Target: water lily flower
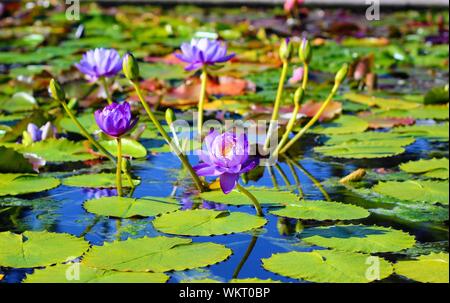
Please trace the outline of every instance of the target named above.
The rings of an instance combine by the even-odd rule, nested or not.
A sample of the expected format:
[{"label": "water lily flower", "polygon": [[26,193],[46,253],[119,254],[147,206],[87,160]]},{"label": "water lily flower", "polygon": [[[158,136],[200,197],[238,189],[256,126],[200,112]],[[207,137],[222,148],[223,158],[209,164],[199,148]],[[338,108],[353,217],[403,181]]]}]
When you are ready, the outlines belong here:
[{"label": "water lily flower", "polygon": [[34,171],[38,173],[40,168],[46,165],[46,160],[41,157],[38,156],[38,155],[31,153],[24,153],[23,155],[25,159],[27,159],[30,164],[31,164]]},{"label": "water lily flower", "polygon": [[193,167],[199,176],[219,176],[221,189],[226,194],[230,193],[237,185],[237,182],[241,174],[250,171],[258,165],[260,159],[249,156],[250,147],[247,137],[244,133],[238,137],[235,132],[226,132],[221,134],[215,130],[205,137],[205,142],[204,147],[199,153],[199,158],[203,163]]},{"label": "water lily flower", "polygon": [[97,110],[95,113],[95,119],[97,124],[104,133],[114,138],[118,138],[124,135],[134,128],[139,118],[132,116],[130,104],[127,101],[121,104],[117,103],[113,103],[105,107],[101,110]]},{"label": "water lily flower", "polygon": [[122,70],[122,60],[118,52],[114,49],[95,48],[97,49],[87,51],[83,56],[79,63],[74,65],[79,69],[79,71],[85,74],[89,81],[93,82],[100,78],[108,78],[116,76],[118,72]]},{"label": "water lily flower", "polygon": [[41,127],[40,128],[36,125],[33,123],[29,123],[27,127],[27,132],[32,143],[33,142],[37,142],[45,140],[49,138],[56,138],[57,134],[57,130],[55,126],[54,127],[50,121],[49,121]]},{"label": "water lily flower", "polygon": [[289,80],[288,80],[290,84],[295,84],[301,82],[303,79],[304,73],[304,69],[303,67],[299,67],[299,68],[294,69],[292,76]]},{"label": "water lily flower", "polygon": [[211,40],[207,38],[203,38],[201,39],[192,39],[190,43],[182,43],[181,48],[182,54],[174,54],[179,60],[190,64],[184,68],[188,71],[193,71],[209,65],[214,65],[218,63],[224,63],[235,57],[235,53],[227,54],[227,46],[221,42],[216,40]]}]

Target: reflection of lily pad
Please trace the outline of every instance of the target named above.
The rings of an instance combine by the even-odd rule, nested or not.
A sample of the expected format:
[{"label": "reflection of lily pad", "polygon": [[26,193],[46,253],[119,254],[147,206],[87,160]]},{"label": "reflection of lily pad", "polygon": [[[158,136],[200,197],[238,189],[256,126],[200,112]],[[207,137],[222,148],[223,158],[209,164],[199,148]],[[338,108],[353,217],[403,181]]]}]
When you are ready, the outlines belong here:
[{"label": "reflection of lily pad", "polygon": [[179,235],[200,236],[220,235],[247,231],[261,227],[267,222],[264,218],[255,216],[240,212],[232,212],[201,209],[201,210],[178,211],[166,214],[156,218],[153,222],[154,227],[163,233]]},{"label": "reflection of lily pad", "polygon": [[[68,177],[63,180],[63,185],[77,187],[102,188],[112,188],[116,187],[116,182],[115,178],[116,178],[115,174],[98,173],[100,174],[89,174],[77,175]],[[130,185],[127,181],[125,174],[122,177],[124,187],[129,187]],[[135,185],[139,185],[140,181],[138,180],[133,180]]]},{"label": "reflection of lily pad", "polygon": [[417,259],[412,260],[400,261],[395,264],[394,267],[396,274],[407,277],[409,279],[425,283],[449,283],[449,253],[431,253],[433,254],[419,256]]},{"label": "reflection of lily pad", "polygon": [[[299,197],[293,193],[288,191],[279,191],[274,189],[262,188],[258,188],[252,187],[247,189],[259,200],[260,204],[291,204],[298,203]],[[217,191],[206,192],[200,194],[200,198],[217,203],[221,203],[231,205],[253,205],[250,199],[238,191],[237,190],[233,191],[228,194],[225,194],[219,190]]]},{"label": "reflection of lily pad", "polygon": [[336,119],[331,122],[322,124],[318,126],[311,129],[311,132],[320,134],[331,135],[343,134],[356,133],[360,133],[365,131],[369,126],[367,122],[357,117],[348,115],[343,115]]},{"label": "reflection of lily pad", "polygon": [[326,220],[351,220],[365,218],[371,214],[363,208],[353,205],[336,202],[316,201],[302,201],[297,204],[289,204],[284,208],[270,212],[273,214],[284,217],[300,219],[321,221]]},{"label": "reflection of lily pad", "polygon": [[176,199],[168,198],[148,197],[137,199],[118,197],[105,197],[86,201],[84,205],[87,211],[99,215],[126,218],[137,216],[141,216],[145,217],[150,216],[155,216],[160,214],[174,211],[180,208],[176,203]]},{"label": "reflection of lily pad", "polygon": [[49,139],[44,141],[36,142],[28,146],[23,147],[18,149],[19,152],[26,153],[30,153],[35,154],[49,162],[63,162],[82,161],[96,159],[97,156],[87,152],[87,148],[84,146],[83,142],[73,142],[66,139]]},{"label": "reflection of lily pad", "polygon": [[387,252],[395,252],[412,247],[415,243],[414,237],[402,231],[389,228],[375,226],[353,225],[336,225],[334,226],[309,228],[304,230],[300,235],[301,239],[306,242],[315,245],[341,250],[356,252],[372,253]]},{"label": "reflection of lily pad", "polygon": [[94,246],[86,255],[83,259],[82,263],[90,267],[108,270],[143,272],[162,272],[174,270],[182,270],[208,266],[223,261],[231,255],[231,250],[222,245],[208,242],[204,243],[192,243],[191,239],[180,238],[158,237],[150,238],[146,237],[138,239],[129,239],[125,241],[117,241],[110,243],[105,243],[104,246]]},{"label": "reflection of lily pad", "polygon": [[292,252],[275,254],[268,258],[262,260],[264,268],[280,275],[303,280],[315,282],[338,283],[368,283],[377,280],[383,279],[391,275],[393,271],[390,263],[383,258],[357,253],[353,253],[330,250],[317,250],[310,252]]},{"label": "reflection of lily pad", "polygon": [[16,234],[9,232],[4,232],[0,233],[0,266],[19,268],[28,268],[45,266],[57,263],[65,262],[76,258],[82,255],[88,249],[89,244],[82,239],[75,237],[71,235],[58,233],[27,231],[22,234]]},{"label": "reflection of lily pad", "polygon": [[402,200],[432,203],[439,203],[447,205],[449,204],[449,198],[448,194],[449,190],[449,183],[446,181],[433,181],[411,180],[400,182],[396,181],[380,182],[372,188],[378,193]]},{"label": "reflection of lily pad", "polygon": [[60,181],[58,179],[51,177],[40,177],[36,175],[24,174],[0,174],[0,196],[11,195],[16,195],[32,193],[44,191],[54,188],[60,185]]},{"label": "reflection of lily pad", "polygon": [[68,263],[50,267],[41,270],[37,270],[32,274],[28,274],[23,283],[165,283],[169,278],[168,276],[162,273],[125,272],[121,272],[91,268],[81,264]]},{"label": "reflection of lily pad", "polygon": [[400,169],[406,172],[416,174],[421,174],[426,177],[432,178],[443,179],[449,179],[449,161],[447,158],[443,158],[439,159],[434,158],[429,160],[423,159],[416,161],[411,161],[400,165]]}]

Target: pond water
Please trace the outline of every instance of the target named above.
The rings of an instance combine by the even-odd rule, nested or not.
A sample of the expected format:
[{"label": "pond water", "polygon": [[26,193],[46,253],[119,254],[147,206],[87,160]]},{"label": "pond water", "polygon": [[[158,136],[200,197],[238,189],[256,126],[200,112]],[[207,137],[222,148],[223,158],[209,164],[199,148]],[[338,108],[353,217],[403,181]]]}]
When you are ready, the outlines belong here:
[{"label": "pond water", "polygon": [[[316,66],[311,74],[312,88],[310,99],[320,100],[328,93],[333,75],[341,63],[381,49],[385,57],[376,55],[374,71],[378,76],[378,95],[387,102],[392,98],[403,98],[402,104],[412,104],[431,89],[448,83],[448,72],[442,69],[441,63],[448,64],[448,53],[438,46],[424,50],[412,45],[433,34],[437,26],[424,24],[409,32],[394,23],[410,18],[416,23],[427,22],[427,14],[413,11],[384,14],[382,21],[360,27],[362,34],[353,28],[362,20],[356,12],[310,10],[303,27],[286,27],[281,10],[254,10],[249,21],[254,28],[249,28],[236,9],[228,9],[226,14],[214,8],[208,13],[195,8],[186,12],[179,8],[173,12],[145,9],[149,16],[157,15],[162,21],[152,30],[141,29],[138,24],[127,24],[136,13],[136,8],[94,8],[82,21],[86,36],[80,39],[73,38],[79,24],[57,21],[55,28],[68,30],[64,37],[44,36],[44,44],[28,40],[29,45],[16,35],[4,32],[5,41],[21,41],[12,47],[0,42],[0,84],[4,93],[0,93],[0,125],[7,131],[0,134],[0,146],[10,147],[21,140],[21,131],[14,136],[14,129],[23,118],[7,118],[15,114],[25,117],[38,109],[11,112],[1,103],[22,88],[37,98],[41,112],[49,111],[62,136],[78,142],[83,138],[59,123],[62,115],[46,96],[45,85],[51,76],[64,78],[66,92],[79,99],[79,116],[90,107],[100,107],[98,92],[87,84],[72,66],[80,57],[82,50],[104,45],[133,51],[144,64],[143,73],[145,79],[161,78],[170,89],[182,85],[184,74],[160,58],[168,55],[193,33],[187,29],[186,16],[193,18],[196,31],[218,31],[226,37],[246,67],[234,70],[227,64],[222,73],[253,82],[256,87],[253,91],[242,91],[227,97],[228,86],[214,96],[239,103],[222,109],[239,117],[253,118],[249,113],[267,115],[267,111],[250,106],[254,102],[262,107],[270,107],[280,71],[271,53],[260,60],[261,53],[250,53],[265,44],[252,44],[258,29],[265,29],[267,53],[274,52],[270,46],[279,40],[269,35],[292,36],[305,34],[334,42],[322,48],[317,41]],[[301,220],[277,216],[269,212],[282,206],[264,206],[267,222],[262,228],[225,235],[188,237],[195,242],[212,242],[224,245],[232,250],[231,256],[222,262],[205,267],[167,272],[169,283],[207,279],[225,282],[235,279],[259,278],[288,282],[307,282],[309,279],[294,279],[265,269],[261,262],[275,254],[295,251],[308,252],[327,249],[302,240],[302,233],[314,227],[352,224],[375,225],[400,230],[414,236],[417,243],[405,249],[374,253],[393,263],[431,253],[448,252],[448,202],[414,201],[404,207],[405,200],[374,193],[372,187],[382,181],[423,180],[422,176],[401,174],[399,164],[421,159],[448,158],[448,129],[445,138],[437,141],[424,134],[414,135],[413,143],[404,145],[404,152],[376,157],[331,157],[313,149],[326,143],[327,135],[309,132],[275,167],[258,168],[258,176],[249,176],[246,185],[293,192],[303,199],[337,201],[371,210],[368,217],[356,220]],[[152,224],[154,217],[136,217],[125,219],[96,215],[82,207],[86,200],[111,194],[112,189],[104,190],[61,185],[50,190],[32,194],[0,196],[0,232],[48,231],[54,233],[67,233],[84,239],[94,246],[102,246],[106,242],[146,237],[171,236],[158,231]],[[166,152],[158,153],[154,147],[163,144],[157,135],[152,139],[144,138],[139,141],[149,152],[146,157],[132,160],[132,177],[141,180],[132,197],[173,197],[182,204],[183,209],[198,208],[255,214],[253,206],[233,206],[202,200],[194,194],[194,186],[175,155]],[[106,172],[115,173],[115,166],[107,161],[93,160],[71,162],[49,161],[40,175],[64,179],[74,174]],[[342,103],[342,116],[358,116],[363,111],[378,113],[380,109],[343,95],[351,91],[363,94],[346,82],[335,99]],[[64,42],[75,50],[65,55],[52,57],[39,62],[23,57],[16,64],[6,53],[25,52],[53,45],[64,48]],[[413,123],[427,127],[446,124],[448,120],[448,102],[427,117],[410,108],[381,107],[381,109],[405,111],[414,118]],[[21,282],[27,275],[31,276],[36,269],[3,267],[0,253],[0,283]],[[178,95],[174,92],[162,106],[176,108],[178,117],[190,116],[176,98],[193,99],[184,91]],[[120,100],[133,99],[124,78],[116,83],[115,99]],[[338,181],[359,168],[367,169],[365,178],[345,186]],[[45,70],[45,60],[54,68],[47,72],[28,72],[22,78],[14,76],[23,72],[20,68],[30,66]],[[60,20],[61,12],[47,13],[43,25],[51,24],[50,19]],[[158,28],[176,27],[175,33],[164,39]],[[393,274],[381,282],[407,282],[407,278]],[[388,47],[381,41],[365,41],[365,37],[387,37],[392,43]],[[142,24],[154,26],[156,21],[142,16]],[[394,124],[373,131],[391,133]],[[341,128],[343,124],[326,122],[325,126]],[[398,30],[399,37],[387,34],[387,30]],[[191,163],[198,164],[197,156],[188,156]],[[409,61],[397,60],[405,51]],[[134,42],[126,37],[130,32],[137,37]],[[330,16],[330,22],[323,22],[319,16]],[[421,102],[419,110],[432,110]],[[287,91],[291,93],[295,85],[287,84]],[[395,112],[396,118],[404,118],[404,113]],[[13,32],[14,25],[6,24],[8,31]],[[345,16],[345,22],[338,23],[339,16]],[[42,121],[42,117],[32,117],[33,121]],[[400,47],[409,42],[407,51]],[[362,132],[346,131],[356,136]],[[12,133],[12,140],[2,140]],[[448,182],[448,163],[446,180],[433,182]],[[343,42],[342,49],[334,41]],[[105,36],[98,32],[105,27]],[[427,52],[422,58],[416,53]],[[149,80],[146,87],[156,84]],[[258,73],[257,65],[264,66]],[[440,14],[429,12],[435,18]],[[245,56],[245,47],[251,51]],[[328,135],[334,140],[338,135]],[[129,43],[121,48],[120,43]],[[62,40],[56,43],[52,38]],[[430,208],[421,209],[424,204]]]}]

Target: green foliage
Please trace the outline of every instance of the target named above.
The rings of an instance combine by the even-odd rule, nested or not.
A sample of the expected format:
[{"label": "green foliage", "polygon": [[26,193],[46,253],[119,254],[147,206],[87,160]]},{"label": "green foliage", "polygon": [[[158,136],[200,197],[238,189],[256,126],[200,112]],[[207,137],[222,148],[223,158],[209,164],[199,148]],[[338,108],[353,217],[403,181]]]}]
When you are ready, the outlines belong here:
[{"label": "green foliage", "polygon": [[405,277],[412,280],[417,281],[424,283],[449,283],[449,253],[433,253],[432,254],[419,256],[418,258],[411,260],[406,260],[397,262],[394,266],[395,272],[397,274]]},{"label": "green foliage", "polygon": [[419,174],[428,178],[445,179],[449,179],[449,161],[447,158],[443,158],[439,159],[434,158],[427,160],[423,159],[416,161],[411,161],[400,165],[400,169],[406,172],[415,174]]},{"label": "green foliage", "polygon": [[51,177],[40,177],[36,175],[26,174],[0,174],[0,196],[15,195],[19,195],[23,194],[34,193],[44,191],[54,188],[60,185],[60,181],[58,179]]},{"label": "green foliage", "polygon": [[[100,173],[98,174],[87,174],[77,175],[71,176],[66,178],[62,181],[63,185],[77,187],[103,188],[112,188],[116,187],[115,174]],[[140,185],[140,180],[132,180],[135,185]],[[123,182],[123,187],[127,187],[131,185],[127,182]],[[125,175],[121,175],[123,180],[127,180]]]}]

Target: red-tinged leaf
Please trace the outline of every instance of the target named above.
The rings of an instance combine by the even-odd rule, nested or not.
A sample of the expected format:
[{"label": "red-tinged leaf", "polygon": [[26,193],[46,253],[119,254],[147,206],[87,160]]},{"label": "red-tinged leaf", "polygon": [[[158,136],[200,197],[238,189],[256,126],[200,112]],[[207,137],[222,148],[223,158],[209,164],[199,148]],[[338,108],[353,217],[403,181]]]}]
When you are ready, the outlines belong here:
[{"label": "red-tinged leaf", "polygon": [[146,62],[155,63],[176,64],[182,64],[183,62],[176,57],[174,52],[163,57],[148,57],[144,58],[145,63]]},{"label": "red-tinged leaf", "polygon": [[378,117],[373,115],[369,112],[363,112],[358,115],[358,116],[369,123],[369,128],[375,129],[384,128],[391,128],[397,126],[404,126],[411,125],[415,123],[415,119],[408,117]]},{"label": "red-tinged leaf", "polygon": [[[320,116],[319,121],[324,121],[333,119],[337,115],[341,114],[342,110],[342,104],[339,102],[331,101]],[[324,102],[317,102],[309,101],[307,102],[301,106],[299,113],[311,118],[314,117],[321,107],[323,103]]]}]

